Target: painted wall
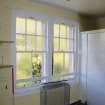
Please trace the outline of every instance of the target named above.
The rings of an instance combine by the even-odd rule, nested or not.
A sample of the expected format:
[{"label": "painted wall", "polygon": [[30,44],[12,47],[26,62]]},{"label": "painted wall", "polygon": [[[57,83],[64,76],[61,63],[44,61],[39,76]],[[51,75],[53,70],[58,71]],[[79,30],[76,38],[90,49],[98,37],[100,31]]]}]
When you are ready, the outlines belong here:
[{"label": "painted wall", "polygon": [[98,26],[99,24],[99,29],[104,29],[105,27],[105,17],[99,17],[97,20]]},{"label": "painted wall", "polygon": [[[12,11],[14,9],[18,9],[22,10],[20,9],[36,12],[45,13],[49,15],[56,16],[60,16],[68,19],[72,19],[78,21],[80,20],[80,18],[78,14],[74,12],[65,10],[63,9],[51,6],[40,4],[32,2],[29,2],[29,0],[0,0],[0,40],[10,40],[12,39],[11,34],[11,27],[12,23],[11,25],[12,19],[11,21]],[[36,93],[22,96],[18,96],[14,97],[15,103],[14,101],[15,105],[39,105],[40,103],[39,93],[35,92]],[[0,48],[0,56],[5,56],[5,59],[4,63],[8,64],[12,63],[10,62],[11,60],[11,47],[13,46],[8,45],[3,47],[1,45]],[[79,86],[79,82],[78,82],[73,85],[72,84],[71,91],[71,102],[72,102],[76,101],[80,99]],[[0,103],[0,104],[4,105],[1,103]],[[8,102],[8,97],[7,100]]]},{"label": "painted wall", "polygon": [[81,23],[80,28],[81,31],[86,31],[95,30],[99,28],[97,21],[97,17],[93,16],[81,15],[80,16],[80,25]]},{"label": "painted wall", "polygon": [[[91,27],[92,30],[105,29],[105,16],[92,17],[92,19],[88,19],[91,18],[90,15],[89,18],[87,19],[87,21],[83,22],[83,24],[86,22],[88,22],[89,21],[89,23],[90,23],[89,25],[89,27]],[[87,28],[88,26],[86,26],[86,24],[85,24],[86,28],[85,29],[82,29],[82,31],[88,31],[89,28]],[[84,20],[85,18],[83,18],[83,16],[81,18],[83,18],[83,19],[80,20]],[[85,27],[82,24],[83,28]],[[93,24],[96,24],[93,26]],[[88,17],[86,16],[86,18]],[[91,26],[90,24],[92,24]],[[91,21],[90,21],[91,20]],[[91,23],[90,22],[91,22]]]}]

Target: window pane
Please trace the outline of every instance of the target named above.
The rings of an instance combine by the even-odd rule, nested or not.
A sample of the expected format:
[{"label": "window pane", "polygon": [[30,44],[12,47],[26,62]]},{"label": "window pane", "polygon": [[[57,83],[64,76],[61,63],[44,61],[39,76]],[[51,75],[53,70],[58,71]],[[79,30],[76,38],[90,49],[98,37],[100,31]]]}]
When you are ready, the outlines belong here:
[{"label": "window pane", "polygon": [[31,19],[27,19],[27,34],[35,34],[35,20]]},{"label": "window pane", "polygon": [[73,60],[73,54],[65,54],[65,74],[70,73],[74,72],[73,71],[73,63],[74,65]]},{"label": "window pane", "polygon": [[27,50],[30,51],[35,50],[35,36],[27,36]]},{"label": "window pane", "polygon": [[21,35],[16,35],[16,50],[19,51],[24,51],[25,49],[25,36]]},{"label": "window pane", "polygon": [[66,51],[66,46],[67,40],[65,39],[60,39],[60,50]]},{"label": "window pane", "polygon": [[25,33],[25,18],[23,18],[17,17],[16,20],[16,33]]},{"label": "window pane", "polygon": [[61,53],[54,53],[53,62],[53,75],[56,76],[62,74],[63,68],[63,54]]},{"label": "window pane", "polygon": [[73,40],[73,28],[71,26],[69,29],[69,38],[72,38]]},{"label": "window pane", "polygon": [[35,86],[36,84],[40,84],[41,81],[39,80],[35,80],[31,81],[23,82],[16,83],[16,87],[24,87]]},{"label": "window pane", "polygon": [[71,73],[72,73],[73,69],[73,54],[70,54],[66,53],[65,56],[65,63],[64,74]]},{"label": "window pane", "polygon": [[67,35],[67,34],[66,31],[67,33],[66,29],[66,25],[60,25],[60,37],[66,37]]},{"label": "window pane", "polygon": [[70,38],[70,29],[68,25],[67,28],[67,38]]},{"label": "window pane", "polygon": [[43,50],[42,43],[42,37],[38,36],[40,37],[37,37],[37,51],[42,51]]},{"label": "window pane", "polygon": [[73,58],[73,54],[67,53],[54,53],[54,57],[53,60],[54,58],[53,65],[53,77],[54,75],[57,79],[57,75],[59,78],[59,75],[65,75],[63,74],[73,73],[73,64],[74,66]]},{"label": "window pane", "polygon": [[73,40],[67,39],[67,51],[73,51]]},{"label": "window pane", "polygon": [[59,24],[54,24],[54,37],[59,37]]},{"label": "window pane", "polygon": [[54,51],[58,51],[59,49],[59,38],[54,38]]},{"label": "window pane", "polygon": [[37,21],[37,35],[42,35],[42,22],[41,21]]},{"label": "window pane", "polygon": [[18,79],[22,79],[29,78],[31,75],[30,68],[31,70],[31,55],[27,53],[17,53],[16,56],[16,78]]},{"label": "window pane", "polygon": [[41,76],[42,62],[42,54],[36,53],[35,52],[32,56],[32,76],[35,77],[33,76],[37,77],[40,77]]},{"label": "window pane", "polygon": [[67,26],[67,38],[72,38],[73,40],[73,28],[69,26]]}]

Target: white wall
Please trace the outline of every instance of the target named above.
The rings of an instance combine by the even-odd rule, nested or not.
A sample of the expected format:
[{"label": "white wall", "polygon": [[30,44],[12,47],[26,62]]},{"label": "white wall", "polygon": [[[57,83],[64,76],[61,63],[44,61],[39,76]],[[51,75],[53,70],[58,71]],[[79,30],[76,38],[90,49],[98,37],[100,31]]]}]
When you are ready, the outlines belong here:
[{"label": "white wall", "polygon": [[83,96],[83,100],[87,100],[88,104],[91,105],[105,105],[105,30],[98,30],[100,31],[96,31],[84,33],[82,35],[82,49],[83,47],[82,52],[82,88]]}]

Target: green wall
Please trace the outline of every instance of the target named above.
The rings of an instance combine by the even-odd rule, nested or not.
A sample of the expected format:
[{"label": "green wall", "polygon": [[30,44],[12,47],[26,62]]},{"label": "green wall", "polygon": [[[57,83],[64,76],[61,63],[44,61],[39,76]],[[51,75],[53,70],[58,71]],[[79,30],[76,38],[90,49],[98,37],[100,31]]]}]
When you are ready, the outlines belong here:
[{"label": "green wall", "polygon": [[95,16],[90,16],[84,15],[80,15],[80,30],[82,31],[86,31],[95,30],[99,28],[97,21],[97,17]]},{"label": "green wall", "polygon": [[104,29],[105,27],[105,16],[101,17],[98,17],[97,19],[97,23],[99,27],[97,28],[100,29]]}]

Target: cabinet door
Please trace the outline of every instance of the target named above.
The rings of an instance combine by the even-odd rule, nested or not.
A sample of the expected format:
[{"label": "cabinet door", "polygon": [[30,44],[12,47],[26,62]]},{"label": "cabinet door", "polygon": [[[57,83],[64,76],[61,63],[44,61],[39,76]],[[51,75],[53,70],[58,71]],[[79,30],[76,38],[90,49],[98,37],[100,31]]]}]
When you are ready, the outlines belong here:
[{"label": "cabinet door", "polygon": [[105,101],[104,96],[105,98],[105,33],[101,32],[103,33],[100,33],[88,34],[88,64],[87,79],[87,98],[89,101],[89,105],[104,105]]},{"label": "cabinet door", "polygon": [[81,65],[82,69],[81,67],[82,77],[82,92],[86,93],[84,94],[83,94],[85,98],[86,101],[87,99],[88,104],[91,105],[104,105],[105,101],[105,32],[93,32],[95,31],[91,32],[86,35],[84,33],[82,41],[83,42],[82,45],[82,63]]},{"label": "cabinet door", "polygon": [[3,105],[12,105],[12,97],[13,99],[12,90],[12,68],[3,68],[1,69],[0,70],[0,104]]}]

